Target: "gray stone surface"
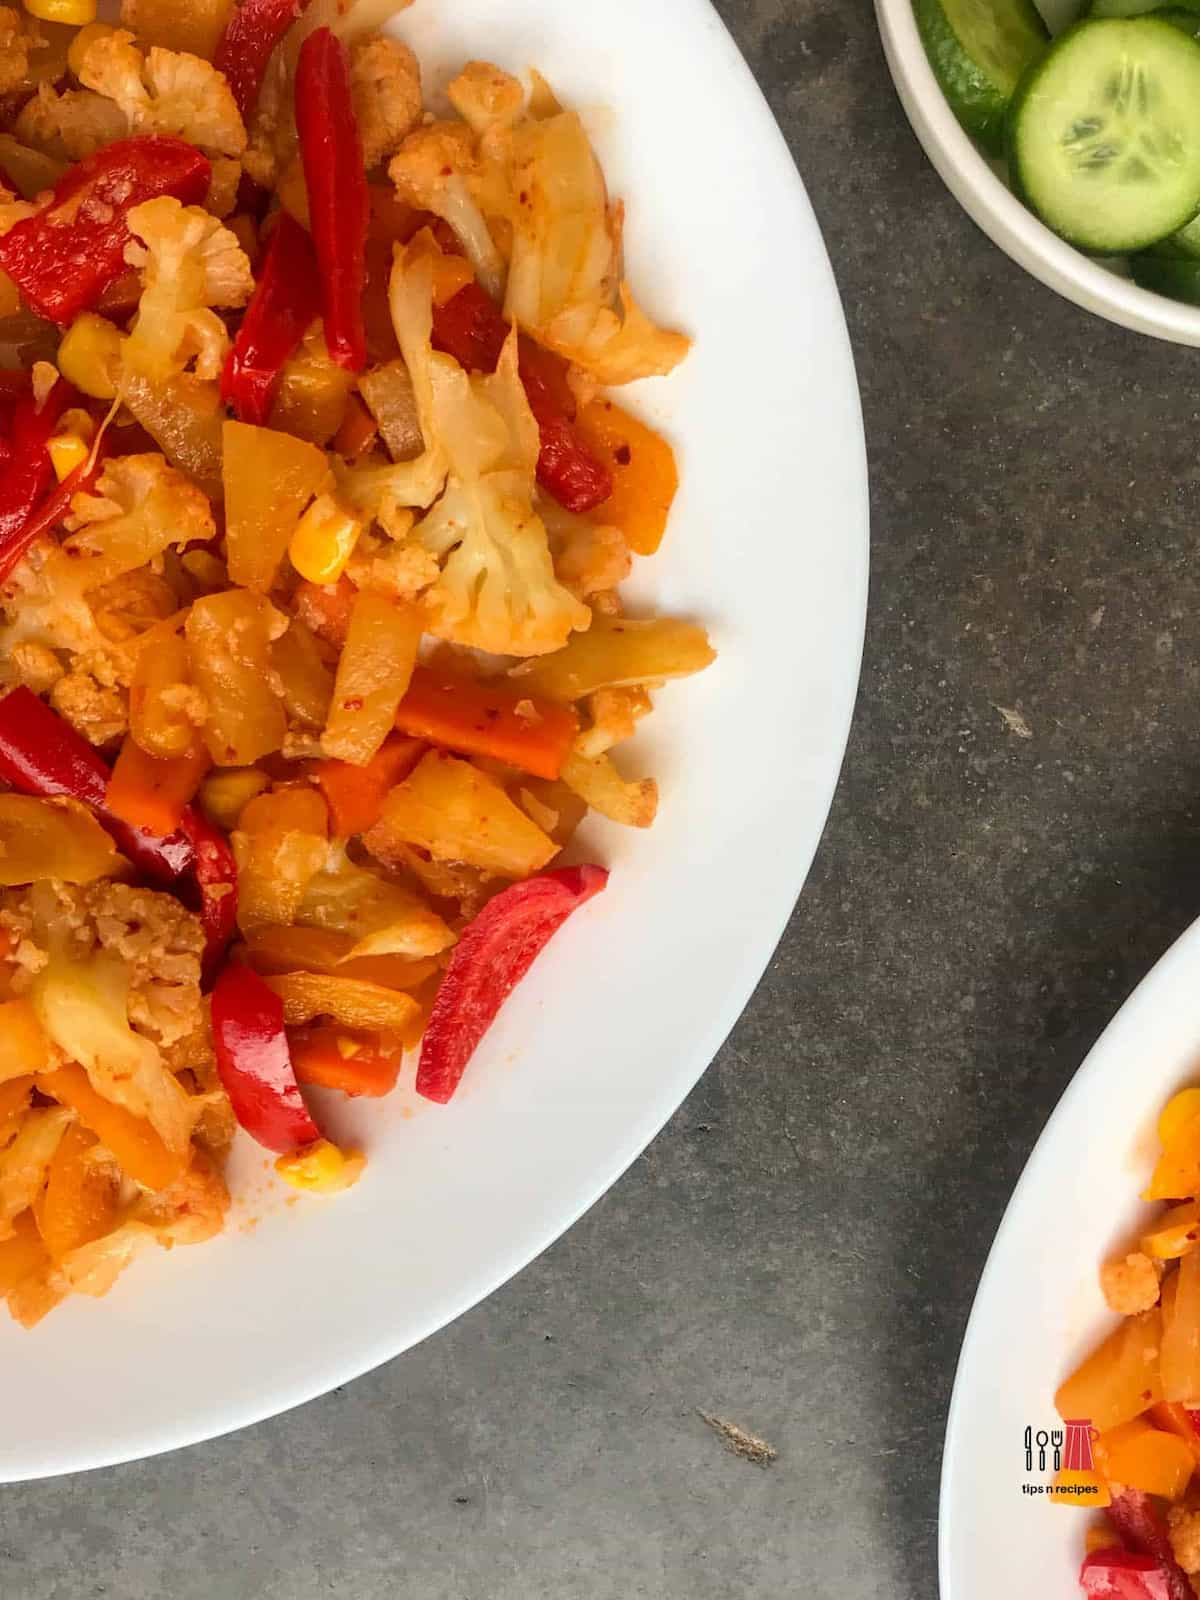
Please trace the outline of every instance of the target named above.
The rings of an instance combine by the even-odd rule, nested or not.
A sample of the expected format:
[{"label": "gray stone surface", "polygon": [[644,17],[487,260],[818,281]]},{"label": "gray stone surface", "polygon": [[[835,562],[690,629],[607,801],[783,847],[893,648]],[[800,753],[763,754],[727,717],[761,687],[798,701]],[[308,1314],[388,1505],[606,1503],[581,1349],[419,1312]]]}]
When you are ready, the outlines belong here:
[{"label": "gray stone surface", "polygon": [[[784,126],[828,237],[859,361],[873,477],[875,563],[867,663],[846,773],[813,877],[770,974],[720,1059],[667,1131],[613,1193],[533,1268],[442,1336],[346,1390],[247,1433],[159,1460],[70,1481],[0,1490],[0,1591],[19,1600],[109,1595],[124,1600],[309,1600],[332,1593],[358,1600],[706,1600],[761,1592],[833,1600],[932,1600],[939,1444],[956,1351],[976,1280],[1007,1194],[1053,1102],[1115,1006],[1195,912],[1200,879],[1196,634],[1197,356],[1108,328],[1035,285],[973,229],[922,157],[891,93],[869,9],[796,0],[720,0]],[[766,1470],[729,1455],[696,1412],[713,1411],[769,1438],[780,1457]],[[1020,711],[1032,737],[1014,732],[998,708]]]}]

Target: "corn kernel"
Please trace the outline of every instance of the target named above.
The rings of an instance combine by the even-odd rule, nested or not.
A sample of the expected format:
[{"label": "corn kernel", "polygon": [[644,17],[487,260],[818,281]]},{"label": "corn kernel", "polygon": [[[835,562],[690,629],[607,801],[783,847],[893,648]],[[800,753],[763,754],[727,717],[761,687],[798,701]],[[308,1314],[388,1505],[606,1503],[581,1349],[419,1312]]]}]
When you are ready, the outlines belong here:
[{"label": "corn kernel", "polygon": [[80,27],[96,21],[97,9],[96,0],[24,0],[25,9],[29,14],[42,21]]},{"label": "corn kernel", "polygon": [[341,576],[352,555],[363,525],[328,493],[315,498],[298,523],[291,539],[289,553],[292,564],[303,578],[320,585],[334,585]]},{"label": "corn kernel", "polygon": [[108,24],[92,21],[81,28],[72,40],[68,50],[68,66],[77,79],[84,57],[93,43],[114,33],[115,29]]},{"label": "corn kernel", "polygon": [[86,462],[90,453],[90,444],[78,434],[68,432],[51,437],[47,442],[47,449],[51,459],[57,481],[61,482]]},{"label": "corn kernel", "polygon": [[293,1187],[304,1191],[329,1194],[346,1190],[359,1180],[366,1165],[366,1159],[360,1150],[344,1151],[327,1140],[321,1139],[294,1152],[280,1156],[275,1163],[275,1170]]},{"label": "corn kernel", "polygon": [[236,829],[241,812],[250,801],[267,789],[269,782],[267,775],[254,768],[231,768],[215,772],[202,783],[199,794],[201,808],[210,819],[229,831]]},{"label": "corn kernel", "polygon": [[82,313],[71,325],[59,346],[57,365],[62,374],[82,392],[94,398],[112,400],[116,394],[115,382],[125,335],[113,324],[95,313]]}]

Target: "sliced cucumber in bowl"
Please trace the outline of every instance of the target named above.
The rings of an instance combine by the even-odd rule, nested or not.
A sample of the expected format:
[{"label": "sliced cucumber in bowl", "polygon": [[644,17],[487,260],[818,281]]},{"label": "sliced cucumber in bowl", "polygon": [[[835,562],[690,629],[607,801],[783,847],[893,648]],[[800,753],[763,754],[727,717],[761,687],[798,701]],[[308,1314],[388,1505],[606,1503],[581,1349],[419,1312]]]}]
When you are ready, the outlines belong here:
[{"label": "sliced cucumber in bowl", "polygon": [[1184,257],[1170,257],[1150,252],[1133,257],[1130,264],[1133,280],[1142,287],[1173,299],[1200,306],[1200,259]]},{"label": "sliced cucumber in bowl", "polygon": [[1169,7],[1164,5],[1164,0],[1093,0],[1086,13],[1089,19],[1126,18],[1159,13],[1165,10],[1200,13],[1200,0],[1173,0]]},{"label": "sliced cucumber in bowl", "polygon": [[1027,68],[1046,50],[1049,40],[1047,29],[1032,0],[913,0],[916,18],[928,58],[945,97],[961,124],[989,153],[999,156],[1003,150],[1006,113],[1016,85]]},{"label": "sliced cucumber in bowl", "polygon": [[1088,19],[1066,30],[1023,76],[1010,104],[1007,123],[1010,170],[1014,187],[1024,201],[1065,240],[1090,253],[1115,255],[1142,251],[1183,227],[1200,212],[1200,43],[1167,21],[1141,15],[1130,19]]}]

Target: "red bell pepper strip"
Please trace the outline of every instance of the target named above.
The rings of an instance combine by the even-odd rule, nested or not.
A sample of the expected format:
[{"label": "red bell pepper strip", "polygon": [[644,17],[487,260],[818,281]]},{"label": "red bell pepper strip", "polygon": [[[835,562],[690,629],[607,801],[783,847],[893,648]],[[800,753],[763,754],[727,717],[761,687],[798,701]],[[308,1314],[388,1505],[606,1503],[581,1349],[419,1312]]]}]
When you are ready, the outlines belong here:
[{"label": "red bell pepper strip", "polygon": [[206,982],[214,975],[236,925],[237,875],[233,853],[223,836],[190,806],[185,812],[179,829],[164,837],[126,823],[107,806],[111,771],[99,753],[32,692],[22,685],[0,698],[0,777],[22,792],[40,796],[66,795],[87,804],[123,853],[143,875],[163,886],[193,885],[197,893],[206,941],[203,965]]},{"label": "red bell pepper strip", "polygon": [[65,327],[81,311],[96,305],[107,286],[127,270],[124,251],[132,237],[126,219],[130,208],[150,199],[169,194],[187,205],[201,202],[208,191],[211,163],[193,146],[175,137],[153,135],[123,140],[104,148],[67,170],[43,207],[0,237],[0,267],[14,279],[28,304],[42,316]]},{"label": "red bell pepper strip", "polygon": [[[595,509],[611,496],[613,487],[610,473],[577,435],[574,426],[577,404],[566,378],[565,362],[524,336],[520,339],[520,375],[533,413],[539,427],[541,444],[537,474],[540,485],[569,511],[579,515]],[[435,347],[453,356],[465,369],[494,373],[511,327],[489,296],[477,283],[466,286],[441,307],[434,307],[433,340]]]},{"label": "red bell pepper strip", "polygon": [[199,893],[201,922],[205,937],[203,980],[206,985],[213,982],[237,927],[237,867],[233,852],[226,838],[197,810],[189,806],[184,814],[179,831],[194,851],[192,875]]},{"label": "red bell pepper strip", "polygon": [[513,885],[495,897],[463,932],[440,985],[421,1049],[415,1088],[423,1097],[444,1104],[451,1099],[475,1050],[503,1004],[555,932],[574,911],[605,888],[610,874],[599,866],[585,865],[548,872]]},{"label": "red bell pepper strip", "polygon": [[19,686],[0,698],[0,776],[23,793],[41,796],[68,796],[87,804],[121,850],[143,873],[161,883],[174,883],[193,867],[194,847],[178,832],[166,838],[127,825],[107,808],[110,768],[96,750],[27,687]]},{"label": "red bell pepper strip", "polygon": [[371,210],[361,142],[354,112],[347,49],[327,26],[315,30],[304,42],[298,59],[295,87],[296,121],[310,212],[312,235],[319,267],[326,344],[334,362],[348,371],[359,371],[366,365],[366,338],[362,307],[366,273],[366,243]]},{"label": "red bell pepper strip", "polygon": [[[5,527],[0,517],[0,582],[4,581],[39,537],[52,531],[68,513],[74,495],[90,490],[101,473],[105,459],[109,453],[108,436],[102,437],[93,453],[49,493],[22,524]],[[5,492],[0,489],[0,501]]]},{"label": "red bell pepper strip", "polygon": [[[46,447],[64,411],[78,399],[76,392],[67,381],[59,378],[38,408],[32,390],[17,396],[12,407],[10,436],[12,464],[0,484],[0,576],[4,576],[24,551],[29,541],[21,542],[27,526],[46,494],[54,477],[52,461]],[[7,560],[10,548],[17,544],[21,546],[14,560]]]},{"label": "red bell pepper strip", "polygon": [[318,1139],[322,1136],[304,1104],[291,1059],[285,1027],[282,1001],[252,968],[232,964],[222,972],[213,991],[211,1004],[214,1045],[218,1069],[239,1124],[262,1146],[283,1155]]},{"label": "red bell pepper strip", "polygon": [[1164,1600],[1195,1600],[1195,1593],[1188,1577],[1176,1560],[1167,1528],[1149,1495],[1137,1489],[1126,1488],[1114,1494],[1106,1512],[1108,1519],[1125,1544],[1139,1554],[1150,1557],[1157,1565],[1165,1583]]},{"label": "red bell pepper strip", "polygon": [[267,246],[257,284],[222,374],[221,397],[235,409],[241,422],[266,426],[284,364],[293,355],[309,325],[321,314],[321,301],[316,259],[309,233],[287,212],[281,210]]},{"label": "red bell pepper strip", "polygon": [[213,64],[226,78],[243,119],[248,124],[257,104],[263,78],[273,51],[293,23],[305,10],[310,0],[242,0],[232,14],[213,58]]},{"label": "red bell pepper strip", "polygon": [[1091,1600],[1171,1600],[1164,1571],[1152,1557],[1114,1547],[1091,1553],[1084,1560],[1080,1574],[1080,1583],[1084,1593]]}]

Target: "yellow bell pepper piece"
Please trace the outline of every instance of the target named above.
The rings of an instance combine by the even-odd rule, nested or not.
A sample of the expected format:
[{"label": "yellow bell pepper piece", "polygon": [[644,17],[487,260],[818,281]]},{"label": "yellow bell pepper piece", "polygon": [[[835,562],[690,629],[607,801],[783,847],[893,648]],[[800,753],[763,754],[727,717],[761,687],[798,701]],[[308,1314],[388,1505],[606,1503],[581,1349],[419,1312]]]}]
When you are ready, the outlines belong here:
[{"label": "yellow bell pepper piece", "polygon": [[327,493],[315,498],[300,519],[291,537],[289,553],[292,564],[303,578],[321,585],[334,585],[346,568],[362,530],[362,523]]},{"label": "yellow bell pepper piece", "polygon": [[328,1194],[343,1191],[357,1182],[365,1168],[367,1158],[358,1150],[344,1151],[327,1140],[321,1139],[296,1151],[280,1156],[275,1163],[275,1169],[290,1185],[303,1191]]},{"label": "yellow bell pepper piece", "polygon": [[67,411],[60,420],[59,432],[47,441],[47,449],[50,456],[57,480],[61,482],[88,460],[95,428],[89,415],[81,409],[74,408]]},{"label": "yellow bell pepper piece", "polygon": [[109,400],[114,398],[124,336],[114,324],[94,313],[83,313],[73,322],[60,343],[57,359],[58,370],[80,391],[94,398]]},{"label": "yellow bell pepper piece", "polygon": [[25,11],[41,21],[79,27],[95,22],[97,13],[97,0],[24,0]]}]

